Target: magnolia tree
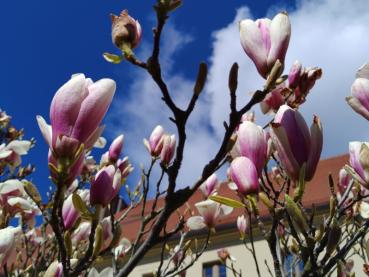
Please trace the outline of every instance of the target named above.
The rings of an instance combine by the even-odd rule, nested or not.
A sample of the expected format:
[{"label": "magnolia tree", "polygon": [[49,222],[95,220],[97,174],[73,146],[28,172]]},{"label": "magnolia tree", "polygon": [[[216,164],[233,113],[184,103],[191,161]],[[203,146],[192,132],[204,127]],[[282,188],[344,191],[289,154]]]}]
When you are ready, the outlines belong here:
[{"label": "magnolia tree", "polygon": [[[104,53],[105,60],[116,64],[126,61],[148,72],[161,91],[161,98],[168,108],[168,115],[176,128],[176,134],[168,134],[159,124],[144,142],[151,163],[147,169],[141,169],[141,177],[133,187],[126,185],[126,179],[133,169],[128,158],[121,155],[124,138],[121,134],[111,143],[107,151],[96,162],[91,153],[94,147],[105,148],[105,141],[102,137],[104,127],[100,125],[111,103],[116,87],[114,80],[104,79],[95,82],[81,74],[74,75],[56,92],[50,107],[49,125],[43,117],[37,115],[37,122],[49,148],[48,166],[53,186],[47,194],[48,199],[43,199],[35,186],[27,179],[34,169],[31,165],[23,166],[20,158],[34,146],[34,141],[23,140],[23,131],[12,127],[10,115],[0,112],[0,229],[0,259],[2,274],[6,276],[128,276],[153,246],[162,245],[158,267],[153,269],[154,276],[186,276],[186,271],[206,251],[217,228],[217,221],[237,209],[241,215],[234,224],[238,228],[241,239],[254,258],[256,272],[260,275],[253,232],[257,227],[270,248],[272,260],[266,262],[271,276],[325,276],[333,273],[341,277],[354,275],[351,255],[361,256],[365,274],[369,274],[367,262],[369,251],[368,242],[365,236],[369,225],[369,142],[351,142],[349,146],[350,160],[340,172],[338,182],[327,173],[331,194],[326,200],[329,205],[325,215],[315,220],[315,210],[303,205],[305,187],[313,177],[321,154],[323,141],[322,124],[318,116],[312,117],[310,130],[299,110],[316,82],[322,75],[321,68],[304,66],[296,61],[286,75],[284,61],[290,40],[291,28],[288,15],[282,11],[272,19],[242,20],[239,24],[241,46],[255,65],[265,85],[254,92],[248,103],[237,103],[237,87],[238,65],[234,63],[229,72],[229,106],[229,119],[224,124],[224,135],[211,160],[203,167],[201,176],[185,189],[178,178],[186,144],[187,123],[206,83],[207,65],[201,62],[192,93],[185,108],[180,108],[173,98],[161,73],[160,54],[161,36],[170,14],[181,5],[181,0],[158,0],[154,8],[158,22],[153,31],[153,43],[151,55],[144,61],[138,60],[133,50],[140,45],[141,25],[124,11],[118,16],[112,14],[112,41],[119,50],[119,55]],[[369,64],[365,64],[358,72],[352,87],[352,95],[346,99],[353,110],[369,120]],[[134,240],[125,238],[125,222],[134,210],[139,210],[142,217]],[[178,213],[175,224],[167,224],[169,219],[199,189],[205,199],[188,208],[193,212]],[[225,248],[218,251],[220,261],[238,277],[242,274],[230,253]],[[264,127],[257,125],[254,114],[248,113],[257,103],[271,121]],[[121,193],[129,200],[127,207],[117,214],[111,202]],[[188,235],[203,228],[207,237],[199,243]],[[262,205],[268,208],[270,225],[261,220],[258,209]],[[222,196],[219,192],[219,185],[228,187],[235,192],[232,198]],[[227,176],[220,181],[216,175],[218,170],[227,167]],[[179,244],[170,247],[168,241],[175,236]],[[152,176],[153,168],[160,168],[159,176]],[[285,267],[286,260],[291,257],[290,269]],[[42,218],[42,224],[35,224],[36,217]],[[149,198],[149,188],[154,191],[153,198]]]}]

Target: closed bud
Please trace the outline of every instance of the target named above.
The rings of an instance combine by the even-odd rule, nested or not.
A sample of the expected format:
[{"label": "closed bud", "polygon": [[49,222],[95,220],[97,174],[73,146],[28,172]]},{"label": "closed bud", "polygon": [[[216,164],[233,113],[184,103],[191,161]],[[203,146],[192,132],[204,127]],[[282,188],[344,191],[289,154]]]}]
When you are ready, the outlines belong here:
[{"label": "closed bud", "polygon": [[331,223],[329,232],[327,245],[326,248],[326,255],[331,255],[336,248],[340,240],[341,236],[342,233],[341,228],[338,224],[337,220],[334,218]]},{"label": "closed bud", "polygon": [[305,219],[302,211],[300,207],[291,199],[289,195],[286,194],[285,197],[286,204],[286,208],[288,213],[301,231],[303,232],[307,231],[308,227],[307,223]]},{"label": "closed bud", "polygon": [[103,244],[103,228],[101,224],[97,224],[99,225],[96,227],[95,235],[95,239],[93,252],[93,256],[96,257],[97,257],[102,248]]},{"label": "closed bud", "polygon": [[113,14],[111,15],[112,23],[112,41],[119,49],[124,50],[125,47],[132,49],[136,47],[139,43],[141,39],[141,32],[142,34],[141,26],[138,21],[134,19],[129,15],[127,10],[123,10],[119,16]]}]

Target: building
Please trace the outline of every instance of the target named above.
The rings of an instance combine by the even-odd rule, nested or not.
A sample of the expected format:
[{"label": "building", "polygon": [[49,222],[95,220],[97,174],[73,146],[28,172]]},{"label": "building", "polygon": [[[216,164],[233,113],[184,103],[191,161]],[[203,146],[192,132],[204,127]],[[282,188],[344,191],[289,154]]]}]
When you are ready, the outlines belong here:
[{"label": "building", "polygon": [[[241,269],[243,276],[257,276],[255,266],[252,255],[245,247],[240,239],[236,224],[237,217],[243,211],[235,209],[231,214],[219,222],[216,229],[216,234],[212,236],[209,248],[187,272],[187,276],[221,277],[233,275],[230,269],[225,269],[219,262],[217,251],[222,248],[226,248],[236,259],[235,265],[236,269]],[[307,183],[304,198],[304,206],[308,208],[315,204],[318,215],[327,210],[330,193],[328,177],[330,172],[336,182],[339,171],[348,161],[348,155],[339,156],[320,161],[318,165],[316,173],[312,181]],[[133,271],[130,276],[135,277],[146,277],[153,276],[153,272],[158,268],[162,245],[158,245],[149,251],[137,267]],[[254,228],[255,246],[257,258],[260,266],[261,276],[270,276],[265,261],[273,269],[272,260],[267,243],[258,232],[258,228]],[[138,210],[133,212],[123,225],[123,235],[133,240],[139,227],[140,221],[140,211]],[[192,196],[188,202],[191,207],[196,203],[204,199],[199,191]],[[260,213],[266,226],[270,225],[267,208],[261,207]],[[197,232],[190,232],[187,238],[196,237],[200,239],[205,237],[206,230],[202,230]],[[232,197],[233,192],[225,186],[220,189],[219,195]],[[362,262],[355,265],[357,272],[361,271]],[[176,221],[176,217],[172,217],[168,225],[174,225]],[[178,237],[171,241],[174,247],[178,242]],[[185,208],[181,207],[180,212],[183,212]]]}]

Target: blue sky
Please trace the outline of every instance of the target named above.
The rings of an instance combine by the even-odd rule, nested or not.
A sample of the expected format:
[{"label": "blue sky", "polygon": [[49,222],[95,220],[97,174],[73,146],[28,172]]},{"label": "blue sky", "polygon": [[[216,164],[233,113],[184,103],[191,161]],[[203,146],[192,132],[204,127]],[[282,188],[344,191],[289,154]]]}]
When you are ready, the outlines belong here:
[{"label": "blue sky", "polygon": [[[331,135],[326,135],[324,157],[344,153],[349,140],[367,138],[366,122],[351,112],[344,102],[344,96],[348,95],[355,69],[369,59],[368,25],[369,11],[365,0],[355,0],[352,5],[340,0],[290,1],[239,1],[233,0],[211,1],[184,0],[184,5],[171,16],[167,35],[163,42],[163,57],[168,68],[164,73],[180,102],[186,99],[182,92],[192,86],[198,63],[205,60],[210,64],[209,82],[194,119],[204,123],[200,125],[194,121],[190,122],[190,130],[196,132],[193,144],[189,143],[186,163],[194,165],[185,167],[183,187],[199,175],[200,166],[211,154],[211,148],[216,146],[219,139],[222,119],[226,113],[224,105],[229,102],[220,91],[226,83],[227,69],[235,61],[240,62],[240,81],[241,99],[249,97],[248,92],[260,88],[261,81],[239,45],[236,22],[243,17],[257,18],[275,14],[278,10],[289,10],[293,30],[290,49],[286,59],[287,68],[298,57],[304,65],[311,66],[317,65],[332,70],[326,75],[328,80],[317,84],[318,92],[311,96],[311,101],[302,110],[309,124],[313,113],[319,114],[330,125],[324,130]],[[173,130],[167,120],[168,114],[165,108],[154,106],[148,93],[156,93],[156,89],[143,73],[124,62],[118,66],[104,62],[102,52],[115,52],[110,36],[110,13],[118,14],[122,9],[128,9],[131,15],[139,20],[143,29],[143,42],[137,51],[138,56],[145,58],[152,39],[151,30],[154,24],[153,1],[99,1],[95,0],[73,1],[3,1],[0,5],[0,24],[2,39],[0,55],[1,108],[13,116],[13,124],[19,128],[25,128],[26,138],[36,137],[37,144],[26,159],[36,165],[37,169],[33,176],[34,181],[43,193],[49,185],[47,163],[47,148],[37,127],[35,117],[38,113],[48,119],[49,105],[56,90],[74,74],[81,72],[96,80],[107,76],[117,81],[118,87],[114,101],[105,121],[108,130],[106,136],[109,142],[117,133],[124,133],[126,137],[125,153],[131,156],[136,168],[145,157],[141,139],[148,135],[156,124],[162,123],[168,130]],[[136,113],[147,110],[143,116]],[[199,157],[199,150],[205,151]],[[337,110],[333,107],[337,101]],[[261,118],[262,123],[268,118]]]}]

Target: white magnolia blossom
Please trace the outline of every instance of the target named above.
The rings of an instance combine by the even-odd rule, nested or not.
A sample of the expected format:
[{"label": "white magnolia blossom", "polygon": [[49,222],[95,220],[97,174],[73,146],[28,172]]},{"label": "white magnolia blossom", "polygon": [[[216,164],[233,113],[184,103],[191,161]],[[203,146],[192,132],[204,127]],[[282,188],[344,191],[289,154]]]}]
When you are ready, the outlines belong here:
[{"label": "white magnolia blossom", "polygon": [[187,221],[187,225],[189,229],[194,230],[198,230],[206,227],[210,228],[214,228],[217,220],[229,214],[233,211],[233,208],[225,205],[220,204],[211,200],[206,200],[196,203],[195,205],[200,215],[201,216],[196,216],[190,217]]},{"label": "white magnolia blossom", "polygon": [[0,146],[0,159],[4,159],[9,158],[11,159],[12,165],[14,167],[19,166],[21,163],[21,157],[22,155],[26,155],[31,147],[31,142],[26,140],[13,140],[15,141],[11,141],[8,145],[2,144]]},{"label": "white magnolia blossom", "polygon": [[21,227],[16,227],[10,226],[3,229],[0,229],[0,264],[1,266],[5,264],[15,244],[17,235],[21,233]]},{"label": "white magnolia blossom", "polygon": [[127,252],[131,249],[131,242],[126,238],[124,238],[120,241],[119,245],[114,249],[115,260],[116,259],[120,257],[124,257]]}]

